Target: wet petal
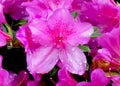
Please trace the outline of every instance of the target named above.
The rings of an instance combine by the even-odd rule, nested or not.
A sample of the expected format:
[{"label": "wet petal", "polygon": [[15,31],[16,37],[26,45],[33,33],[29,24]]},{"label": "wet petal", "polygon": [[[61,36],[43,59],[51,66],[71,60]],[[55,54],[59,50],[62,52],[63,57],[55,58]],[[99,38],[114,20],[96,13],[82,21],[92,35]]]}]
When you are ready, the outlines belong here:
[{"label": "wet petal", "polygon": [[54,49],[51,45],[51,47],[42,47],[38,49],[32,54],[27,54],[27,58],[28,68],[29,69],[31,73],[48,73],[51,69],[52,71],[53,66],[54,67],[58,60],[58,50]]},{"label": "wet petal", "polygon": [[86,68],[86,62],[87,64],[86,59],[86,58],[84,54],[80,49],[76,47],[71,47],[73,46],[69,47],[71,46],[64,48],[66,49],[61,50],[60,54],[59,54],[61,62],[62,62],[68,71],[72,73],[81,75],[85,72]]}]

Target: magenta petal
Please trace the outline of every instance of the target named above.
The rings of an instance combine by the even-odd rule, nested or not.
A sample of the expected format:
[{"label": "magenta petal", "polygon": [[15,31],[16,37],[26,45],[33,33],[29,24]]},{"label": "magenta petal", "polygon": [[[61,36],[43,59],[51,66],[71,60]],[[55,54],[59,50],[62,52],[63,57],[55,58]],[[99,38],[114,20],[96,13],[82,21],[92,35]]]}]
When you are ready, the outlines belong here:
[{"label": "magenta petal", "polygon": [[14,79],[11,83],[12,86],[27,86],[27,83],[29,79],[27,72],[23,71],[20,71],[18,75],[14,77]]},{"label": "magenta petal", "polygon": [[49,44],[50,44],[51,38],[50,37],[50,33],[48,33],[49,28],[47,26],[47,22],[43,21],[39,19],[34,19],[29,25],[29,27],[31,31],[32,37],[36,43],[37,42],[41,44],[41,45],[45,45],[45,46]]},{"label": "magenta petal", "polygon": [[113,57],[114,55],[114,58],[116,58],[120,56],[119,49],[120,51],[120,39],[119,41],[120,37],[120,29],[118,28],[114,28],[110,33],[106,33],[102,36],[98,38],[98,42],[100,46],[101,45],[103,48],[107,48],[110,52]]},{"label": "magenta petal", "polygon": [[[74,19],[68,10],[66,9],[60,8],[62,9],[57,9],[53,14],[53,15],[49,17],[48,21],[48,25],[50,28],[51,29],[58,29],[63,32],[64,31],[66,30],[64,29],[71,30],[76,29],[74,28],[75,24],[75,20]],[[68,34],[69,34],[69,33],[68,32]]]},{"label": "magenta petal", "polygon": [[[76,85],[77,86],[94,86],[89,82],[81,82]],[[96,86],[97,86],[97,85],[96,84]]]},{"label": "magenta petal", "polygon": [[58,73],[59,81],[56,86],[76,86],[77,82],[73,79],[65,68],[61,68],[63,69],[60,69]]},{"label": "magenta petal", "polygon": [[54,67],[58,60],[58,50],[54,49],[51,45],[51,47],[42,47],[38,49],[32,54],[27,53],[27,57],[28,69],[29,69],[31,73],[44,73],[42,74],[47,73],[51,70],[52,70],[53,66]]},{"label": "magenta petal", "polygon": [[101,0],[91,0],[95,3],[106,4],[112,5],[116,5],[115,4],[114,0],[103,0],[105,1]]},{"label": "magenta petal", "polygon": [[[1,15],[0,19],[0,23],[3,22],[5,22],[5,20],[3,12],[3,6],[0,2],[0,15]],[[0,27],[1,27],[1,26],[0,25]]]},{"label": "magenta petal", "polygon": [[6,45],[6,39],[1,33],[0,36],[0,47]]},{"label": "magenta petal", "polygon": [[1,69],[0,72],[0,86],[8,86],[9,84],[9,80],[10,82],[9,77],[9,73],[5,70]]},{"label": "magenta petal", "polygon": [[68,71],[72,73],[81,75],[85,72],[86,68],[86,61],[87,63],[86,58],[83,52],[77,47],[71,47],[73,46],[69,47],[71,46],[64,48],[66,49],[61,50],[60,54],[59,54],[61,62],[63,63]]},{"label": "magenta petal", "polygon": [[91,74],[91,82],[96,85],[93,86],[106,86],[109,82],[109,80],[106,76],[106,75],[102,69],[95,69]]},{"label": "magenta petal", "polygon": [[74,28],[76,33],[74,33],[70,36],[67,38],[69,39],[67,39],[69,44],[85,44],[89,41],[91,36],[93,32],[93,26],[91,24],[87,23],[83,23],[79,22],[78,25],[77,23],[75,28]]}]

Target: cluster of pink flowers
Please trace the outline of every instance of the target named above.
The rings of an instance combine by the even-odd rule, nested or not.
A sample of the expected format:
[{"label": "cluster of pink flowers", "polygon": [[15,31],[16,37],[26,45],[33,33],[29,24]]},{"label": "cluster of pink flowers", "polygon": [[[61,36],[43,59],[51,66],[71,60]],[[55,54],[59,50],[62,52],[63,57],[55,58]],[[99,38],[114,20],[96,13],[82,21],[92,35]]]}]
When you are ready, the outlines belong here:
[{"label": "cluster of pink flowers", "polygon": [[[120,86],[120,25],[120,8],[119,3],[112,0],[0,0],[0,15],[1,13],[0,22],[0,86],[59,86]],[[20,66],[25,63],[27,65]],[[12,64],[10,62],[12,58]],[[21,61],[22,58],[25,61]],[[16,57],[13,59],[14,55]],[[16,52],[21,53],[17,54]]]}]

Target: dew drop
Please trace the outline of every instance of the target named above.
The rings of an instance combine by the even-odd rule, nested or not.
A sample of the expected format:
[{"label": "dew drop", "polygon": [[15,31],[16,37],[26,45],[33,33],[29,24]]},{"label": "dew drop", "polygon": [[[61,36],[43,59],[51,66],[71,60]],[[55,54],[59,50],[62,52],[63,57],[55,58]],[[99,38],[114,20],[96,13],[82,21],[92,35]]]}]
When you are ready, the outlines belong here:
[{"label": "dew drop", "polygon": [[87,63],[86,59],[84,62],[85,63]]},{"label": "dew drop", "polygon": [[77,73],[73,70],[72,73],[75,74]]},{"label": "dew drop", "polygon": [[67,70],[70,68],[66,67]]},{"label": "dew drop", "polygon": [[78,74],[81,75],[84,73],[80,71]]},{"label": "dew drop", "polygon": [[72,51],[75,51],[75,48],[72,48]]},{"label": "dew drop", "polygon": [[85,16],[86,19],[89,19],[87,18],[89,17]]},{"label": "dew drop", "polygon": [[63,62],[62,58],[61,61],[62,62]]},{"label": "dew drop", "polygon": [[82,63],[79,63],[79,65],[82,65]]},{"label": "dew drop", "polygon": [[70,62],[73,62],[72,58],[71,60],[70,58]]}]

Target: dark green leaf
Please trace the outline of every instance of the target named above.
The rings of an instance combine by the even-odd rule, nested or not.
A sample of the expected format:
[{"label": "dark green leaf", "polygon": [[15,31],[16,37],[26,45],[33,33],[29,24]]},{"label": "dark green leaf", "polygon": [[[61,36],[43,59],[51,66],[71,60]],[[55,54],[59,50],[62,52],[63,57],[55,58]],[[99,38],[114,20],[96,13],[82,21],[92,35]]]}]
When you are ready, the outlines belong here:
[{"label": "dark green leaf", "polygon": [[8,29],[4,23],[2,23],[2,31],[6,33],[8,33]]},{"label": "dark green leaf", "polygon": [[90,48],[87,46],[83,45],[78,47],[82,50],[84,51],[82,52],[90,52]]},{"label": "dark green leaf", "polygon": [[15,26],[24,25],[28,22],[27,21],[23,19],[21,19],[21,21],[20,19],[16,25],[15,23]]},{"label": "dark green leaf", "polygon": [[75,19],[78,15],[78,13],[77,12],[73,12],[72,15]]},{"label": "dark green leaf", "polygon": [[55,75],[56,73],[57,75],[57,73],[59,69],[59,68],[55,66],[51,72],[50,71],[50,75],[51,77]]},{"label": "dark green leaf", "polygon": [[94,27],[94,32],[91,37],[93,38],[103,35],[98,31],[100,30],[96,27]]}]

